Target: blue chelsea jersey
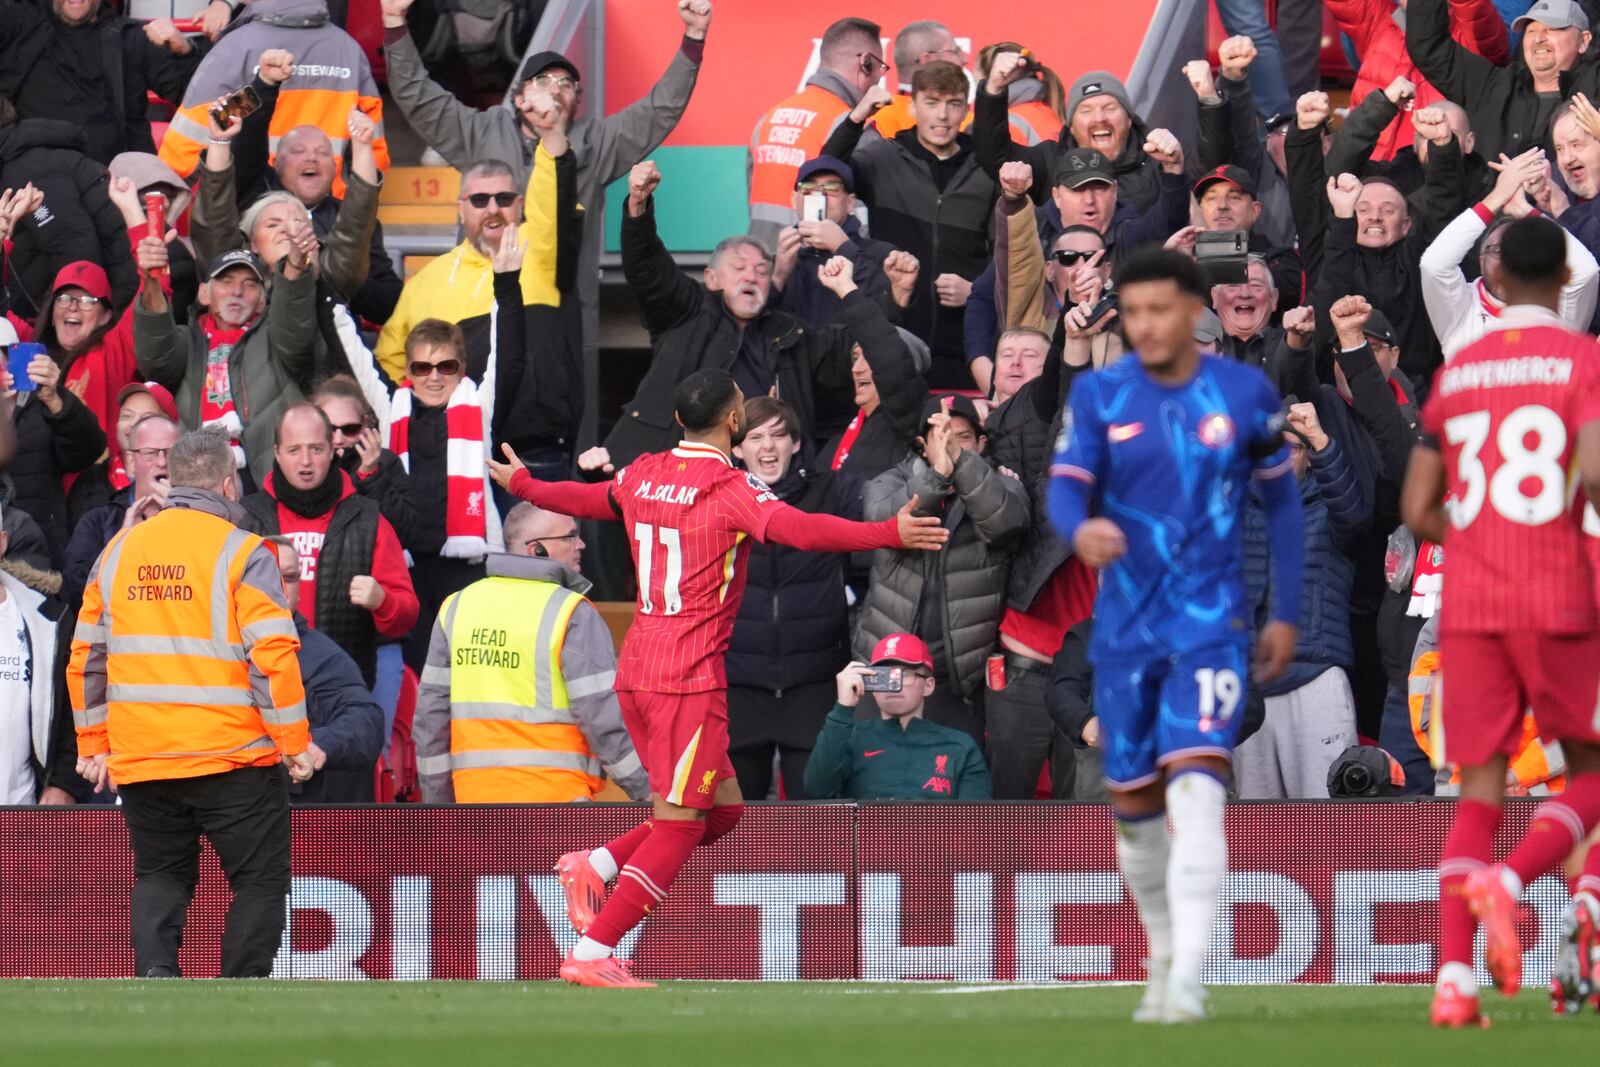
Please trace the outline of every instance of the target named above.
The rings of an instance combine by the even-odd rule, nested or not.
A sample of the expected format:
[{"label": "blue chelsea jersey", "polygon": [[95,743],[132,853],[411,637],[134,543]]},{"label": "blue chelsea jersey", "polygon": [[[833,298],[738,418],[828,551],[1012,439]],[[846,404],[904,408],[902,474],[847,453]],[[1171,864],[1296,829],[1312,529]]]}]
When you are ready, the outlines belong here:
[{"label": "blue chelsea jersey", "polygon": [[1127,554],[1103,572],[1090,653],[1094,663],[1162,658],[1221,642],[1247,643],[1253,633],[1245,602],[1240,521],[1252,472],[1281,473],[1290,463],[1278,393],[1264,374],[1254,367],[1211,354],[1202,355],[1197,375],[1181,387],[1152,381],[1133,352],[1103,371],[1078,375],[1070,394],[1051,474],[1081,480],[1099,505],[1090,512],[1114,521],[1127,537]]}]

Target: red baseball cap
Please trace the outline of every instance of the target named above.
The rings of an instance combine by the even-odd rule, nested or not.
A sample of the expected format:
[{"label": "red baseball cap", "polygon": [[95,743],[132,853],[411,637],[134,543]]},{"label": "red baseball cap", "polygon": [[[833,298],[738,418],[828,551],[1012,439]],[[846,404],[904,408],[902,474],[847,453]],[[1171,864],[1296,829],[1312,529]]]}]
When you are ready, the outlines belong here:
[{"label": "red baseball cap", "polygon": [[877,643],[873,649],[870,657],[872,665],[893,664],[924,667],[931,674],[935,669],[933,658],[926,644],[917,636],[903,632],[888,635]]},{"label": "red baseball cap", "polygon": [[52,298],[62,289],[72,287],[80,288],[97,299],[109,302],[111,298],[111,290],[105,270],[95,262],[80,260],[68,264],[60,270],[52,286],[51,293]]},{"label": "red baseball cap", "polygon": [[153,381],[145,382],[134,382],[124,386],[117,395],[116,402],[118,409],[130,397],[139,393],[146,393],[154,398],[165,415],[175,423],[180,422],[174,398],[167,388]]}]

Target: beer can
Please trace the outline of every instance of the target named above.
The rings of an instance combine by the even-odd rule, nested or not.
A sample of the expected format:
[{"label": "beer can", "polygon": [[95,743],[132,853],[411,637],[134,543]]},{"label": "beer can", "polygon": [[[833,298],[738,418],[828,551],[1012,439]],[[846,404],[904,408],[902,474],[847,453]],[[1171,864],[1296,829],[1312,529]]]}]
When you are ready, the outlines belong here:
[{"label": "beer can", "polygon": [[986,675],[987,687],[993,691],[1003,691],[1006,687],[1006,681],[1005,658],[1004,654],[997,653],[989,656],[986,661]]}]

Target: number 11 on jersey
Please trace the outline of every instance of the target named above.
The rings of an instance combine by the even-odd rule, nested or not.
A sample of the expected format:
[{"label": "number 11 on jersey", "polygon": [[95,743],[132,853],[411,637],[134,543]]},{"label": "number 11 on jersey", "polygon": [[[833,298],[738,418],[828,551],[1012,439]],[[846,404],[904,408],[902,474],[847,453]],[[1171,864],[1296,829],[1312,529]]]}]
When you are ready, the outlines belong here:
[{"label": "number 11 on jersey", "polygon": [[[633,534],[638,547],[637,572],[639,585],[640,611],[647,614],[660,614],[670,616],[678,614],[682,607],[680,588],[682,573],[682,555],[680,531],[674,528],[641,523],[635,523]],[[666,559],[660,575],[655,566],[655,547],[659,541]]]}]

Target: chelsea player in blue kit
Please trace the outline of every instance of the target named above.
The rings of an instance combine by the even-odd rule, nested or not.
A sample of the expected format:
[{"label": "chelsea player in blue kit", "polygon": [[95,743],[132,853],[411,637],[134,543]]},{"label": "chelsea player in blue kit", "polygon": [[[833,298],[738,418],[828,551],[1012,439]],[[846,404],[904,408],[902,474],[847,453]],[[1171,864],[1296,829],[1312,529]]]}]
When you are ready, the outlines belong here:
[{"label": "chelsea player in blue kit", "polygon": [[[1299,497],[1285,440],[1280,398],[1266,377],[1254,367],[1201,351],[1192,334],[1208,290],[1197,262],[1176,252],[1156,251],[1134,256],[1119,270],[1116,287],[1130,355],[1098,373],[1079,375],[1072,387],[1052,468],[1048,499],[1051,521],[1085,564],[1102,570],[1089,657],[1095,669],[1093,704],[1100,721],[1105,775],[1117,824],[1119,866],[1139,911],[1149,945],[1148,980],[1136,1021],[1185,1022],[1206,1017],[1201,977],[1226,869],[1224,814],[1229,765],[1245,701],[1252,638],[1256,644],[1256,678],[1264,682],[1283,672],[1293,655],[1304,551]],[[1244,591],[1240,521],[1251,477],[1260,481],[1267,510],[1273,569],[1272,621],[1253,635]]]}]

